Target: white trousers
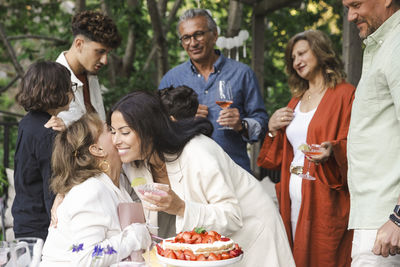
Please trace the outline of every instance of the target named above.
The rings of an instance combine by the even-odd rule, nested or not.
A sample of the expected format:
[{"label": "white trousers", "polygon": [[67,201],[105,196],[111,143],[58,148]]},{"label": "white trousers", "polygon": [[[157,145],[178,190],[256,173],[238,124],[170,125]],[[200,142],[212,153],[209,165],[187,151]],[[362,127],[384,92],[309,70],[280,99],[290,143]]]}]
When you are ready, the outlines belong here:
[{"label": "white trousers", "polygon": [[386,257],[380,256],[375,255],[372,251],[374,244],[376,238],[377,230],[354,230],[353,244],[352,249],[352,260],[351,267],[400,267],[400,255],[390,256]]},{"label": "white trousers", "polygon": [[289,191],[291,202],[291,217],[292,233],[293,241],[292,239],[293,242],[295,238],[295,234],[298,220],[300,208],[301,208],[302,194],[302,178],[299,176],[295,174],[291,174],[290,179],[289,187]]}]

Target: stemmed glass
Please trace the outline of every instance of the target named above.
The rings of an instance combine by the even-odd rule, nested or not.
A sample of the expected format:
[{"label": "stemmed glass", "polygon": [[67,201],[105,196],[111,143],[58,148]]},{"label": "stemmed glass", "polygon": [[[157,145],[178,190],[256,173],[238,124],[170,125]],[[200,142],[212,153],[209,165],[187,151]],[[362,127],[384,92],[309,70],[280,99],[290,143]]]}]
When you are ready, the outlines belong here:
[{"label": "stemmed glass", "polygon": [[[305,157],[317,156],[318,155],[322,154],[321,146],[317,144],[313,144],[309,145],[305,144],[301,150],[304,153]],[[304,174],[303,174],[298,175],[304,179],[311,180],[316,180],[316,178],[310,175],[310,170],[311,162],[312,161],[308,160],[308,168],[306,173]]]},{"label": "stemmed glass", "polygon": [[[220,106],[223,109],[227,109],[233,102],[233,96],[231,86],[229,82],[230,81],[220,80],[218,84],[216,99],[216,104]],[[228,129],[232,131],[232,127],[225,126],[217,129],[222,130]]]}]

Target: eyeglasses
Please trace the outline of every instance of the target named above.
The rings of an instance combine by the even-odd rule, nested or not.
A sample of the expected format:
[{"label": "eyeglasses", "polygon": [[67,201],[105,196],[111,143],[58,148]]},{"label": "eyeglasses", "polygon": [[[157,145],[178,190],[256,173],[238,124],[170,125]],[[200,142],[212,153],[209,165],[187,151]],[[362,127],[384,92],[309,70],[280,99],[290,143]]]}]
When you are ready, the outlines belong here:
[{"label": "eyeglasses", "polygon": [[202,41],[204,38],[205,33],[210,32],[213,30],[209,30],[207,31],[196,31],[194,34],[190,35],[185,35],[180,38],[181,43],[185,45],[188,45],[193,37],[196,41]]},{"label": "eyeglasses", "polygon": [[78,87],[78,83],[72,82],[72,83],[71,87],[74,93],[76,92]]}]

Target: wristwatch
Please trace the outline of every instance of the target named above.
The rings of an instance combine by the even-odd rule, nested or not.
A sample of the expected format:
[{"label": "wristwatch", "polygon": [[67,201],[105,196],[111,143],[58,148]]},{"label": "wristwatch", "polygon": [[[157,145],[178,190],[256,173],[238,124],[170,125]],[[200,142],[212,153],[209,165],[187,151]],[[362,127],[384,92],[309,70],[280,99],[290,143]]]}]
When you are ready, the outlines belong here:
[{"label": "wristwatch", "polygon": [[389,216],[389,219],[399,227],[400,227],[400,220],[396,215],[392,214]]},{"label": "wristwatch", "polygon": [[248,122],[245,120],[241,120],[241,124],[242,128],[239,132],[239,134],[247,134],[248,132]]},{"label": "wristwatch", "polygon": [[400,205],[396,205],[394,209],[394,213],[398,216],[400,217]]}]

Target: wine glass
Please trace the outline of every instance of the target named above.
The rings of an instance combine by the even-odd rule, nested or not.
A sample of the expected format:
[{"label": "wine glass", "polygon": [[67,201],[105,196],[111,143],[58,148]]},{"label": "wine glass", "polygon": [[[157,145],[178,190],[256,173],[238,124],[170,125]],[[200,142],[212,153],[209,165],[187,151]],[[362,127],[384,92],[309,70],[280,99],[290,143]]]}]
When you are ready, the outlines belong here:
[{"label": "wine glass", "polygon": [[[322,154],[321,146],[317,144],[312,144],[310,145],[306,145],[306,148],[300,150],[304,153],[305,157],[309,156],[308,157],[320,155]],[[308,160],[308,165],[307,172],[304,174],[302,174],[298,175],[304,179],[311,180],[316,180],[316,178],[310,175],[309,171],[310,171],[311,162],[312,161]]]},{"label": "wine glass", "polygon": [[[218,84],[216,99],[216,104],[220,106],[223,109],[227,109],[233,102],[233,96],[231,86],[229,82],[229,81],[220,80]],[[231,127],[225,126],[217,129],[221,130],[225,130],[227,129],[231,130],[234,129]]]}]

